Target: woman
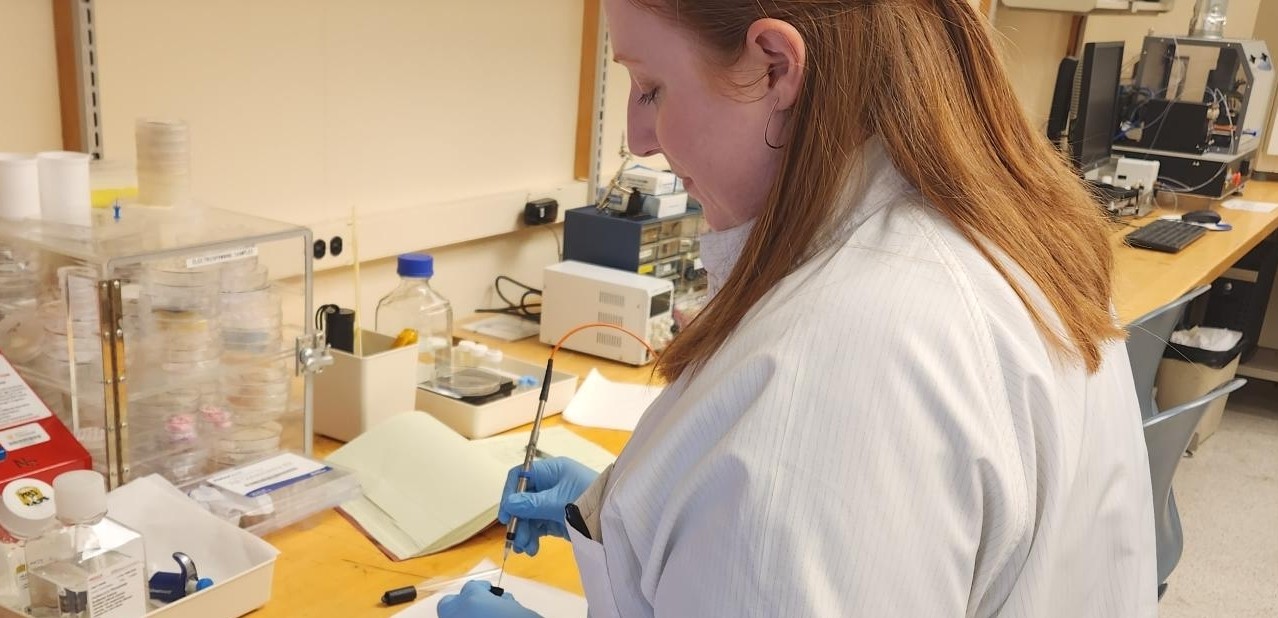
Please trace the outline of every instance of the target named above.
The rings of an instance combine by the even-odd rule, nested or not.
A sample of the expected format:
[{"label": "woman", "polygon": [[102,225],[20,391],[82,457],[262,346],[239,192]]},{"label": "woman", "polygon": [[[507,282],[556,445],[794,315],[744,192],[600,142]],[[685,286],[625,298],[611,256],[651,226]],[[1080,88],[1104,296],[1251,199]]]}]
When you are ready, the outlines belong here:
[{"label": "woman", "polygon": [[[1152,499],[1140,418],[1124,346],[1110,308],[1111,257],[1100,213],[1071,172],[1024,118],[982,22],[965,0],[604,0],[616,55],[634,77],[628,136],[639,154],[662,153],[703,207],[713,233],[703,239],[703,258],[718,292],[699,318],[674,341],[657,366],[670,385],[650,408],[615,465],[598,478],[571,460],[539,461],[525,494],[505,494],[500,519],[521,518],[517,550],[534,554],[544,534],[571,538],[593,616],[1151,616],[1157,612]],[[529,616],[514,600],[475,583],[439,604],[440,616]]]}]

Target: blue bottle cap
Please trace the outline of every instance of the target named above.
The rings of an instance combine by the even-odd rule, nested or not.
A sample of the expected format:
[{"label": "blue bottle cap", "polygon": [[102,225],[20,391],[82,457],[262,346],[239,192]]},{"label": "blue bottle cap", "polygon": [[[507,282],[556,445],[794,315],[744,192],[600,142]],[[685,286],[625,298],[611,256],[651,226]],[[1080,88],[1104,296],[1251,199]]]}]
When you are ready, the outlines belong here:
[{"label": "blue bottle cap", "polygon": [[426,254],[403,254],[398,257],[397,268],[397,275],[411,277],[424,277],[428,278],[433,276],[433,256]]}]

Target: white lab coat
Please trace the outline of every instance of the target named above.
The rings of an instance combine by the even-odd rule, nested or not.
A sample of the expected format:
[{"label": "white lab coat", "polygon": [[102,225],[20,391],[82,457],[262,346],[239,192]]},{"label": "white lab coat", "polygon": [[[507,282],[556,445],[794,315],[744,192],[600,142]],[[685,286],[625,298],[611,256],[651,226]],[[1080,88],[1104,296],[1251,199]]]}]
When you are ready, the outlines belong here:
[{"label": "white lab coat", "polygon": [[1155,548],[1150,480],[1140,418],[1124,344],[1110,343],[1097,374],[1054,357],[1020,300],[988,261],[941,216],[925,207],[872,142],[867,151],[868,190],[862,192],[841,244],[784,280],[750,312],[729,340],[695,378],[678,380],[652,404],[616,464],[579,500],[596,540],[571,532],[592,616],[664,616],[702,618],[722,616],[876,616],[1139,617],[1156,615]]}]

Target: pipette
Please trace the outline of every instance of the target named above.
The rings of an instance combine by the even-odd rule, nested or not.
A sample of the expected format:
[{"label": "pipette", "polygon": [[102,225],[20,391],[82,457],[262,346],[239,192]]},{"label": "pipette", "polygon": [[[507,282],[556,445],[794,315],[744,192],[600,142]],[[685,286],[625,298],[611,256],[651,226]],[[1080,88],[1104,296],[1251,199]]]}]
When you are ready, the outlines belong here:
[{"label": "pipette", "polygon": [[492,576],[500,571],[496,568],[469,573],[458,577],[444,579],[436,578],[428,579],[417,585],[388,590],[382,595],[381,602],[388,606],[406,603],[464,583],[472,579],[480,579]]},{"label": "pipette", "polygon": [[[599,322],[593,322],[576,326],[564,334],[552,349],[546,365],[546,371],[542,384],[537,408],[525,453],[525,457],[515,490],[518,494],[525,491],[535,456],[540,452],[537,447],[541,425],[548,399],[553,367],[554,356],[571,336],[585,329],[597,327],[611,328],[622,332],[639,342],[655,357],[657,353],[643,337],[615,324]],[[491,587],[491,591],[497,596],[502,596],[504,590],[501,585],[507,560],[512,549],[518,519],[512,515],[508,524],[501,568],[496,585]]]},{"label": "pipette", "polygon": [[[526,490],[528,478],[531,472],[532,464],[538,451],[537,445],[539,437],[540,429],[548,399],[553,369],[553,353],[547,362],[545,375],[541,387],[537,408],[525,453],[525,457],[516,485],[515,491],[520,494]],[[499,596],[503,593],[501,586],[507,561],[513,546],[518,519],[512,516],[508,523],[501,567],[497,583],[493,588],[493,593]]]}]

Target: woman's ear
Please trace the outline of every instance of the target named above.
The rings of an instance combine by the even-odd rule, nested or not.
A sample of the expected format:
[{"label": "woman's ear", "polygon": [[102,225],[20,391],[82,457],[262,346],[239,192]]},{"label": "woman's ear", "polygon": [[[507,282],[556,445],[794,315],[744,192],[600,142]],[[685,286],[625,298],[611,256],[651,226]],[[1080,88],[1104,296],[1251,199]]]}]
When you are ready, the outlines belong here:
[{"label": "woman's ear", "polygon": [[743,59],[750,61],[754,68],[765,72],[756,91],[765,96],[777,97],[776,111],[788,110],[796,101],[802,85],[806,53],[806,48],[801,34],[788,22],[770,17],[754,21],[746,34],[746,49]]}]

